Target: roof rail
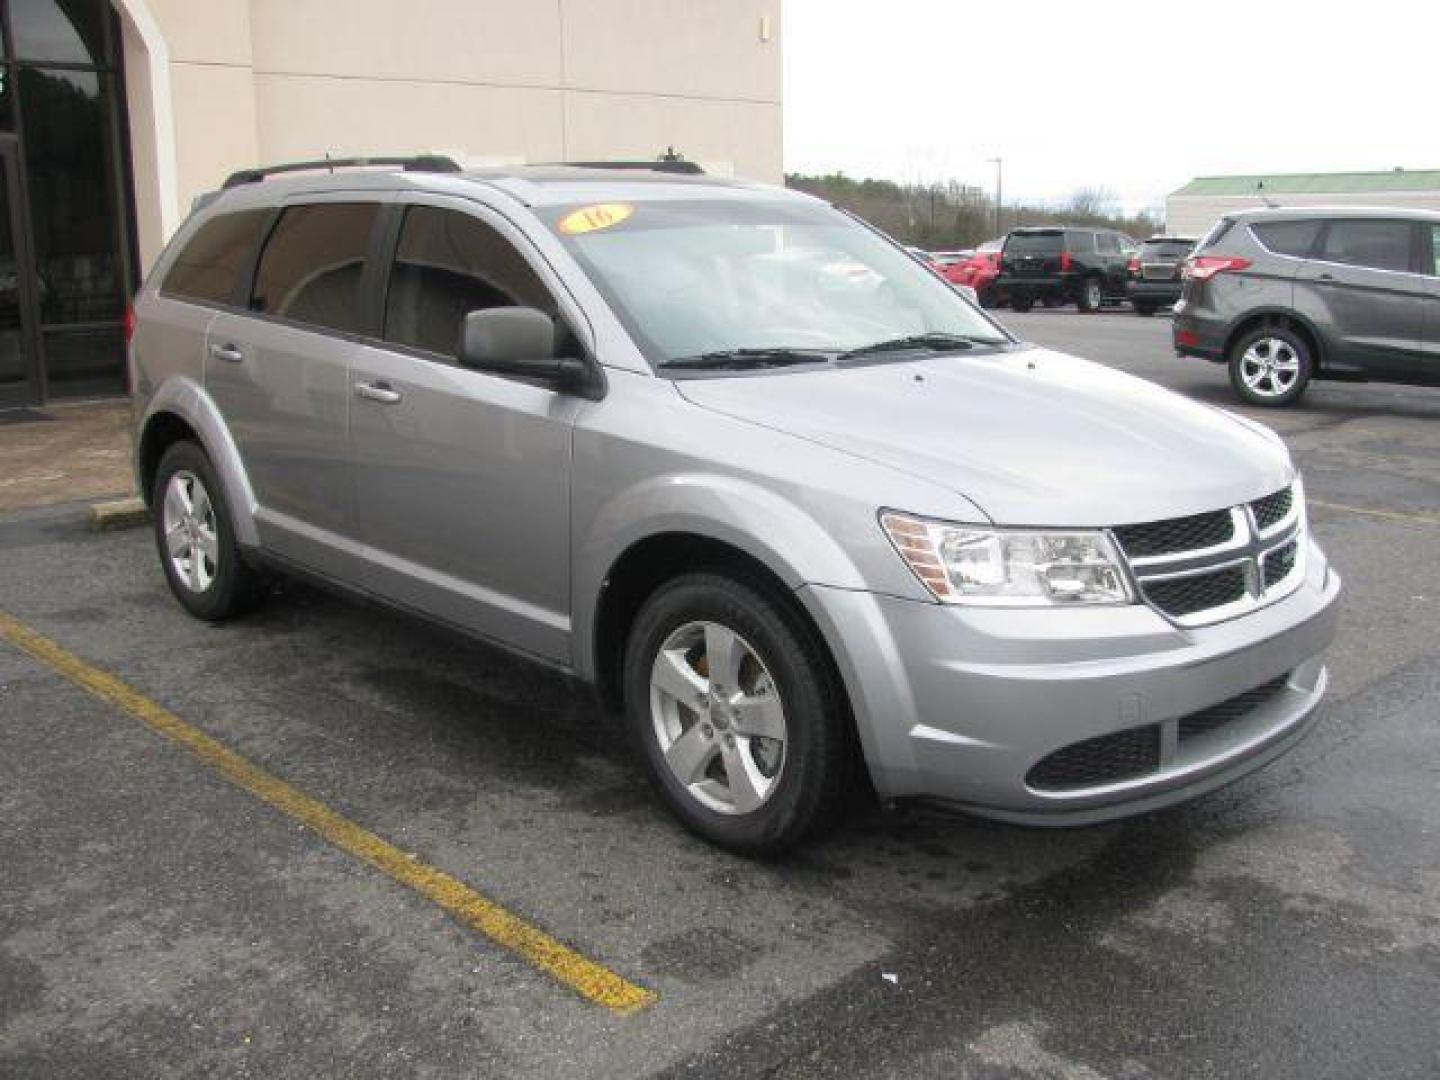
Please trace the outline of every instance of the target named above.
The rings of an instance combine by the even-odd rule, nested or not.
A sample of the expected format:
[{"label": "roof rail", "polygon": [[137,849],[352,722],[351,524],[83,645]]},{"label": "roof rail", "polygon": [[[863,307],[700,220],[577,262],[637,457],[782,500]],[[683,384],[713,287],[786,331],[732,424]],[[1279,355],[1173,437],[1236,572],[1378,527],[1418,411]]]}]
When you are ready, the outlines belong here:
[{"label": "roof rail", "polygon": [[583,168],[652,171],[684,175],[704,175],[704,170],[695,162],[682,159],[659,159],[655,160],[576,161],[560,163],[569,166]]},{"label": "roof rail", "polygon": [[388,156],[376,157],[332,158],[321,160],[294,162],[237,171],[231,174],[221,187],[227,189],[246,184],[261,182],[269,176],[295,172],[383,166],[398,166],[409,172],[456,173],[461,171],[460,165],[450,158],[442,155],[419,155],[407,157]]}]

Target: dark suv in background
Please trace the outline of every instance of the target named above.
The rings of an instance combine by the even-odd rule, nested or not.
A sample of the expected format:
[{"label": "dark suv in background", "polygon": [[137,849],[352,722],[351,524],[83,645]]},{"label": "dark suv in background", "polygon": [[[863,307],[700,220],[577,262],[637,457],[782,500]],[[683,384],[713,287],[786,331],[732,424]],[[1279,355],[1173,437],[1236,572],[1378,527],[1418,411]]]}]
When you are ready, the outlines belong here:
[{"label": "dark suv in background", "polygon": [[1172,306],[1180,297],[1182,289],[1182,269],[1185,259],[1195,247],[1196,241],[1192,238],[1156,236],[1145,241],[1137,254],[1129,258],[1127,292],[1136,313],[1142,316],[1153,316],[1159,308]]},{"label": "dark suv in background", "polygon": [[1005,239],[997,287],[1008,296],[1012,309],[1021,312],[1029,311],[1037,299],[1047,303],[1074,302],[1081,311],[1096,311],[1107,300],[1121,301],[1126,297],[1127,269],[1130,257],[1139,251],[1134,239],[1113,230],[1093,228],[1049,227],[1013,229]]},{"label": "dark suv in background", "polygon": [[1297,401],[1313,378],[1440,385],[1440,214],[1418,210],[1296,208],[1247,211],[1223,216],[1188,260],[1184,287],[1173,327],[1175,349],[1181,356],[1197,356],[1228,365],[1232,386],[1243,401],[1260,406],[1283,406]]}]

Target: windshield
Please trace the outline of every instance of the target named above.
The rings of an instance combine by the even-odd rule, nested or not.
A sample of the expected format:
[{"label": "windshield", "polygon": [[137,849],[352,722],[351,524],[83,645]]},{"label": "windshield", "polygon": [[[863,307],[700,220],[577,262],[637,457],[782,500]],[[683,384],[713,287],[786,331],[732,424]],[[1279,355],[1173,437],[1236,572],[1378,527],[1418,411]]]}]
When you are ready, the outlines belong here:
[{"label": "windshield", "polygon": [[832,208],[778,200],[663,200],[543,209],[540,215],[586,271],[651,363],[659,367],[703,369],[813,365],[878,359],[885,352],[908,355],[1010,345],[1010,338],[942,279],[899,248]]}]

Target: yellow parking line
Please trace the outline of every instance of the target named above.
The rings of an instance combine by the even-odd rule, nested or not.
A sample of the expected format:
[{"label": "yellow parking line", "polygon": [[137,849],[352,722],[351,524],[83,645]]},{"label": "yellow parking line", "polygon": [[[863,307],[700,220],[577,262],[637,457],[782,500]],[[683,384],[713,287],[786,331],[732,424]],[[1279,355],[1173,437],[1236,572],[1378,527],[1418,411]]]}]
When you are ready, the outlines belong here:
[{"label": "yellow parking line", "polygon": [[337,847],[361,859],[439,905],[456,919],[547,973],[588,1000],[624,1015],[654,1003],[656,995],[580,954],[447,873],[416,860],[388,842],[250,762],[118,679],[92,665],[0,610],[0,637],[98,698],[118,708],[188,750],[242,788],[319,833]]},{"label": "yellow parking line", "polygon": [[1440,516],[1380,510],[1333,503],[1307,498],[1308,505],[1331,510],[1370,516],[1391,520],[1429,525],[1440,525]]}]

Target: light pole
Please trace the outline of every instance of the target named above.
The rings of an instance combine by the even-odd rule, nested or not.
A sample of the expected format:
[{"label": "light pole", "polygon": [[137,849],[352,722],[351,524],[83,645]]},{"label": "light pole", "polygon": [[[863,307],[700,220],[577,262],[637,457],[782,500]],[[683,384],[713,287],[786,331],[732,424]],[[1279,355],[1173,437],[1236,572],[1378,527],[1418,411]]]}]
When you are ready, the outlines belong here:
[{"label": "light pole", "polygon": [[1003,158],[998,156],[987,161],[996,165],[995,196],[995,231],[997,238],[1001,233],[1002,180]]}]

